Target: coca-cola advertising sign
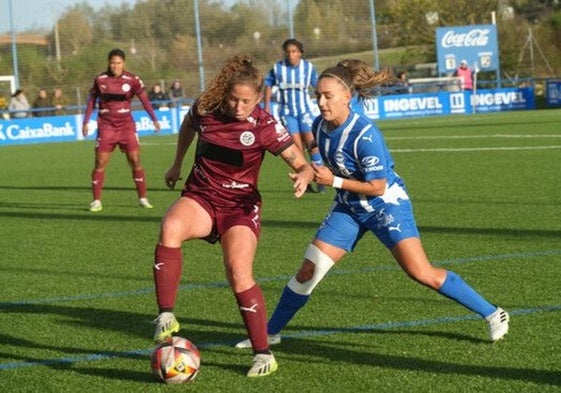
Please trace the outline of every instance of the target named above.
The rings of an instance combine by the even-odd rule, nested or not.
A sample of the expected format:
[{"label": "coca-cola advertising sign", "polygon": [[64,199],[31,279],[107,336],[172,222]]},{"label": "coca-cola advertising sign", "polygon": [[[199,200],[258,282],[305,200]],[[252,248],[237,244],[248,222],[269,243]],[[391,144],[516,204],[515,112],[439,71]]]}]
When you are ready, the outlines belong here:
[{"label": "coca-cola advertising sign", "polygon": [[439,74],[453,74],[460,65],[465,60],[470,68],[474,71],[499,71],[499,58],[497,38],[497,30],[495,25],[472,25],[470,26],[454,26],[437,28],[436,33],[437,53]]}]

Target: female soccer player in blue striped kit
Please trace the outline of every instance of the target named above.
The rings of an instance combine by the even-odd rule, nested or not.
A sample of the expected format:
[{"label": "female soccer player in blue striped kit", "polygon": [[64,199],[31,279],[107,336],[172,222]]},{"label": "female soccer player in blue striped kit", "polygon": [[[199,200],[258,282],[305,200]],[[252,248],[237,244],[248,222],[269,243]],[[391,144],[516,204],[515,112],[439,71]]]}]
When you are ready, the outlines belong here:
[{"label": "female soccer player in blue striped kit", "polygon": [[[302,58],[304,51],[301,41],[291,38],[284,41],[282,48],[286,57],[275,63],[264,79],[266,88],[264,98],[264,106],[266,111],[273,114],[271,104],[273,93],[273,86],[278,88],[276,95],[278,103],[278,109],[277,114],[282,123],[291,135],[296,145],[304,153],[305,148],[313,144],[313,136],[311,132],[312,123],[315,117],[312,109],[315,105],[311,99],[309,89],[315,88],[318,78],[317,70],[312,63]],[[322,163],[319,154],[314,155],[310,153],[311,162]],[[323,186],[318,185],[318,191],[323,192]],[[313,191],[310,184],[308,191]]]},{"label": "female soccer player in blue striped kit", "polygon": [[[370,231],[388,248],[402,269],[414,280],[457,302],[486,319],[492,342],[501,339],[508,331],[509,316],[507,312],[489,302],[471,287],[456,273],[431,265],[423,248],[412,210],[412,205],[402,180],[394,171],[394,162],[381,133],[374,123],[351,110],[349,104],[354,93],[363,94],[377,85],[392,80],[393,76],[387,72],[377,73],[363,61],[343,62],[325,70],[320,76],[315,94],[322,114],[314,121],[313,130],[325,166],[314,165],[315,181],[321,184],[330,185],[336,190],[335,201],[305,253],[302,266],[286,286],[274,312],[268,323],[269,344],[280,343],[280,332],[298,311],[305,305],[314,289],[335,263],[352,250],[365,233]],[[247,347],[249,341],[245,340],[235,345],[239,348]]]}]

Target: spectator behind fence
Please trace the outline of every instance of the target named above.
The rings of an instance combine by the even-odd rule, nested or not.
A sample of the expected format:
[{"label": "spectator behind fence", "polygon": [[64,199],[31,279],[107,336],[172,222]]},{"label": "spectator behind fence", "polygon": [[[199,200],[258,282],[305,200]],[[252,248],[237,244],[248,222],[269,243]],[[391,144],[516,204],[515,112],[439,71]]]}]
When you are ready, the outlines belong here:
[{"label": "spectator behind fence", "polygon": [[51,101],[49,100],[47,90],[41,87],[38,92],[37,96],[33,102],[32,107],[33,111],[32,112],[32,117],[39,117],[48,116],[52,114],[51,107]]},{"label": "spectator behind fence", "polygon": [[54,109],[54,114],[58,116],[58,115],[62,115],[66,114],[66,108],[68,105],[68,100],[63,94],[62,90],[60,88],[56,88],[53,90],[53,94],[51,98],[51,105]]},{"label": "spectator behind fence", "polygon": [[17,89],[12,95],[8,107],[10,114],[11,118],[24,118],[29,116],[30,105],[24,93],[23,89]]},{"label": "spectator behind fence", "polygon": [[461,78],[461,90],[472,91],[473,89],[473,81],[472,70],[468,66],[467,60],[462,60],[460,65],[456,71],[454,75]]},{"label": "spectator behind fence", "polygon": [[169,96],[172,105],[170,106],[180,106],[181,102],[184,98],[184,94],[183,89],[181,83],[177,78],[172,84],[170,87]]},{"label": "spectator behind fence", "polygon": [[397,81],[395,86],[397,95],[398,94],[404,94],[409,92],[409,84],[407,75],[408,74],[404,71],[397,73]]},{"label": "spectator behind fence", "polygon": [[9,119],[9,114],[7,111],[8,104],[8,100],[2,95],[0,95],[0,111],[1,115],[0,120],[3,119]]},{"label": "spectator behind fence", "polygon": [[154,109],[159,109],[162,107],[167,107],[169,103],[169,97],[167,93],[162,89],[160,85],[155,84],[152,88],[148,94],[148,97],[151,102]]}]

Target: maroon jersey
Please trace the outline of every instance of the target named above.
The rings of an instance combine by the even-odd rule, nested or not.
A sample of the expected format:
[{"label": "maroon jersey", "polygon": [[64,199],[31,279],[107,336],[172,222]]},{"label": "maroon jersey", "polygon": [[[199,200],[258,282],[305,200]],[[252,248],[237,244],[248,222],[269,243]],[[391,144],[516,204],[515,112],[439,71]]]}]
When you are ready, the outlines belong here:
[{"label": "maroon jersey", "polygon": [[277,155],[293,144],[293,140],[284,127],[279,123],[267,112],[258,106],[246,120],[241,121],[219,114],[197,115],[196,105],[190,108],[188,115],[199,136],[195,161],[193,167],[185,185],[184,194],[194,193],[204,197],[214,206],[235,207],[252,205],[259,202],[261,198],[257,188],[259,172],[266,151]]},{"label": "maroon jersey", "polygon": [[96,101],[98,101],[99,110],[98,119],[100,126],[104,125],[109,127],[120,128],[133,122],[131,111],[131,102],[135,95],[138,97],[147,113],[153,121],[157,120],[156,116],[146,94],[143,81],[137,76],[127,71],[125,71],[118,77],[112,76],[107,71],[95,77],[93,85],[90,91],[90,95],[83,122],[87,123],[91,117]]}]

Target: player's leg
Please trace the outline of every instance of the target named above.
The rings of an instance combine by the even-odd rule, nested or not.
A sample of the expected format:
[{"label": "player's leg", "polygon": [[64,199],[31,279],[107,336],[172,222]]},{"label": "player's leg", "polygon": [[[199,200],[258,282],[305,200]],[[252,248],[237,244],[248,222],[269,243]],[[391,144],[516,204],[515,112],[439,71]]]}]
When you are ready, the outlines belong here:
[{"label": "player's leg", "polygon": [[277,370],[278,366],[273,354],[269,350],[266,327],[267,315],[264,296],[260,287],[253,278],[253,263],[257,246],[257,237],[250,227],[243,225],[236,225],[225,231],[220,237],[224,258],[224,264],[228,280],[235,297],[254,352],[253,364],[246,376],[259,377],[268,375]]},{"label": "player's leg", "polygon": [[[307,150],[307,146],[300,131],[300,123],[299,119],[293,116],[284,115],[280,117],[282,123],[290,134],[295,144],[305,156]],[[311,184],[308,183],[307,192],[313,193],[317,192],[313,188]]]},{"label": "player's leg", "polygon": [[179,325],[173,313],[182,271],[182,258],[181,245],[183,241],[198,238],[202,238],[210,234],[212,229],[212,220],[210,214],[195,200],[185,197],[181,197],[171,206],[162,220],[161,225],[159,241],[155,249],[153,272],[159,314],[155,321],[156,327],[154,338],[154,342],[163,342],[179,329]]},{"label": "player's leg", "polygon": [[308,247],[305,253],[304,260],[299,270],[290,280],[284,289],[280,299],[268,323],[268,332],[273,342],[280,342],[279,334],[301,308],[303,308],[308,301],[313,291],[333,266],[338,261],[345,255],[346,251],[343,249],[321,241],[316,238]]},{"label": "player's leg", "polygon": [[402,240],[392,249],[392,253],[404,271],[414,280],[437,291],[441,294],[457,302],[486,319],[489,323],[491,340],[495,341],[503,337],[508,332],[508,314],[503,310],[489,302],[474,289],[469,285],[456,273],[432,266],[428,260],[419,238],[414,237]]},{"label": "player's leg", "polygon": [[134,128],[130,128],[126,135],[124,140],[120,143],[121,149],[126,153],[127,161],[131,169],[132,178],[134,182],[137,193],[140,206],[147,209],[152,209],[153,207],[147,199],[147,191],[146,176],[141,162],[140,153],[140,146],[137,133],[135,132]]},{"label": "player's leg", "polygon": [[[348,251],[352,250],[357,240],[361,235],[361,230],[358,224],[336,206],[328,214],[321,225],[314,240],[307,248],[302,265],[295,275],[290,280],[284,289],[267,326],[269,345],[280,344],[280,333],[301,308],[305,306],[312,292],[334,264],[342,258]],[[249,340],[244,340],[235,344],[236,348],[249,348]]]},{"label": "player's leg", "polygon": [[101,200],[102,192],[104,184],[105,176],[105,170],[110,160],[111,155],[111,151],[104,151],[100,149],[96,147],[94,168],[91,175],[91,187],[93,199],[90,205],[90,212],[98,212],[102,210],[102,205]]}]

